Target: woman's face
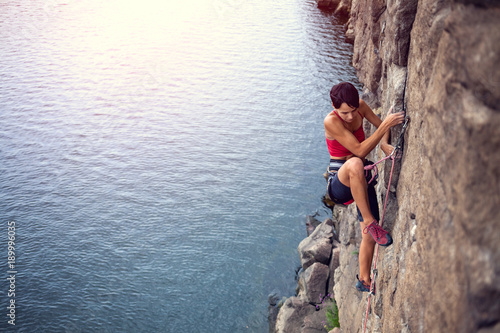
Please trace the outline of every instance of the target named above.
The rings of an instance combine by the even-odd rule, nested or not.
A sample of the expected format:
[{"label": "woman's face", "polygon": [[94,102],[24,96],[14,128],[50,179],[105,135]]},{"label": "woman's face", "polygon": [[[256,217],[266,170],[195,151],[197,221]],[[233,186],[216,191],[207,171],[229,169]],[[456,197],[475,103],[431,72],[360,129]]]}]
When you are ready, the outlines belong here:
[{"label": "woman's face", "polygon": [[341,108],[336,109],[337,112],[340,117],[347,123],[351,123],[355,118],[358,108],[354,108],[349,106],[345,103],[342,103],[340,107]]}]

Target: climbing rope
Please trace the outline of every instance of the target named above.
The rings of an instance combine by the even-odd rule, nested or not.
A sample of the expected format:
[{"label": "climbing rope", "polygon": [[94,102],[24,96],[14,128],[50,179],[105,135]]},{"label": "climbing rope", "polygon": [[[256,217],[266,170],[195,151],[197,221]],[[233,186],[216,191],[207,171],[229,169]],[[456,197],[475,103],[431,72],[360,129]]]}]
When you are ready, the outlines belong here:
[{"label": "climbing rope", "polygon": [[[382,216],[379,225],[382,227],[387,205],[392,178],[395,164],[396,156],[396,151],[401,149],[403,140],[404,134],[409,122],[410,118],[406,116],[406,119],[404,123],[399,137],[394,149],[390,155],[371,165],[365,167],[366,173],[368,170],[375,169],[375,172],[371,179],[369,183],[374,179],[376,174],[378,173],[378,169],[376,165],[388,159],[392,159],[392,165],[388,183],[388,185]],[[372,279],[370,287],[370,291],[368,295],[368,300],[366,314],[364,324],[363,333],[365,332],[366,328],[371,296],[374,295],[375,285],[375,280],[378,274],[377,265],[378,254],[379,248],[379,244],[376,244],[375,255],[373,266],[373,270]]]},{"label": "climbing rope", "polygon": [[[364,169],[366,173],[367,176],[369,171],[370,170],[375,169],[375,171],[373,175],[368,183],[369,184],[373,181],[378,173],[378,169],[377,164],[378,164],[388,159],[393,159],[393,162],[396,157],[395,156],[396,151],[401,148],[402,142],[404,135],[404,133],[408,125],[410,118],[406,117],[405,121],[402,128],[400,135],[394,149],[389,156],[386,157],[372,164],[365,166]],[[392,177],[392,172],[391,175]]]}]

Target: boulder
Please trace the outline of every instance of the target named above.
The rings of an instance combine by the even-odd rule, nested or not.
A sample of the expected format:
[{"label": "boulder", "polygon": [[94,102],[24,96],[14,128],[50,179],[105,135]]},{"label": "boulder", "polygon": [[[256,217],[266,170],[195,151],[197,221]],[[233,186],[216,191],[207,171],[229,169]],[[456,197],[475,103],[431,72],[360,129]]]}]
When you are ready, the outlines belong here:
[{"label": "boulder", "polygon": [[324,9],[335,10],[338,6],[340,2],[340,0],[317,0],[317,4],[318,8]]},{"label": "boulder", "polygon": [[314,230],[322,223],[313,216],[309,215],[306,218],[306,227],[307,235],[310,236],[314,231]]},{"label": "boulder", "polygon": [[268,299],[269,306],[268,307],[268,317],[269,329],[269,333],[274,333],[275,331],[276,322],[277,316],[279,312],[279,308],[277,305],[280,300],[280,299],[279,295],[277,291],[272,292],[274,293],[269,294]]},{"label": "boulder", "polygon": [[271,306],[268,307],[268,317],[269,329],[269,333],[273,333],[277,332],[275,330],[277,317],[280,309],[278,307],[269,305]]},{"label": "boulder", "polygon": [[284,304],[281,308],[277,317],[275,329],[275,333],[301,333],[302,328],[305,317],[311,314],[316,311],[316,308],[308,303],[296,297],[291,297],[286,300]]},{"label": "boulder", "polygon": [[301,274],[299,280],[299,289],[300,291],[298,297],[303,300],[309,303],[314,304],[318,304],[322,303],[323,299],[326,295],[327,285],[329,274],[329,266],[319,263],[314,263]]},{"label": "boulder", "polygon": [[301,330],[301,333],[325,333],[325,330],[323,322],[327,319],[326,318],[325,310],[322,308],[318,311],[313,312],[305,317],[303,322],[303,326]]},{"label": "boulder", "polygon": [[343,18],[347,18],[349,16],[351,8],[352,2],[352,0],[341,0],[337,6],[335,10],[334,14]]},{"label": "boulder", "polygon": [[311,235],[306,238],[299,244],[298,249],[301,264],[304,270],[311,266],[314,262],[319,262],[328,265],[332,247],[333,229],[333,222],[331,219],[327,219],[317,227]]}]

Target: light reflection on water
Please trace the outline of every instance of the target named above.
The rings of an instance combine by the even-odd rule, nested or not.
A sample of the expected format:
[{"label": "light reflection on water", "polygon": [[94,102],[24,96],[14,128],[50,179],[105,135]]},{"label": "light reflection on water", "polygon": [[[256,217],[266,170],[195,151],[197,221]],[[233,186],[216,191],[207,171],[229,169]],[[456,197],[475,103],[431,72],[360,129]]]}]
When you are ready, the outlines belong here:
[{"label": "light reflection on water", "polygon": [[[343,29],[332,16],[319,11],[313,2],[200,0],[186,8],[175,2],[81,0],[75,3],[38,0],[25,5],[9,1],[0,2],[0,47],[4,56],[0,59],[0,136],[2,143],[0,150],[0,211],[4,222],[15,219],[18,229],[17,329],[22,332],[267,332],[267,295],[274,289],[287,296],[295,291],[294,271],[298,263],[296,247],[305,234],[305,216],[318,211],[324,218],[328,213],[320,201],[325,185],[322,177],[328,158],[321,121],[329,110],[328,91],[332,84],[341,80],[354,80],[350,47],[342,42]],[[6,320],[0,320],[0,329],[7,326]],[[8,290],[4,280],[0,290]],[[3,293],[1,303],[9,302]]]}]

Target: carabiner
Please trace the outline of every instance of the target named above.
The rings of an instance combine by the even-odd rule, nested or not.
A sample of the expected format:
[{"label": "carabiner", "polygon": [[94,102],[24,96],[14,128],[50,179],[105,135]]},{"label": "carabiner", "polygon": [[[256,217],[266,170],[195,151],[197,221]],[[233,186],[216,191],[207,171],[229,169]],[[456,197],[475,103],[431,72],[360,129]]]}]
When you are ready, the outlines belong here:
[{"label": "carabiner", "polygon": [[394,149],[390,155],[388,156],[392,157],[395,154],[396,150],[400,149],[401,147],[401,143],[404,136],[404,134],[410,120],[410,118],[411,117],[407,116],[404,123],[402,128],[397,142]]}]

